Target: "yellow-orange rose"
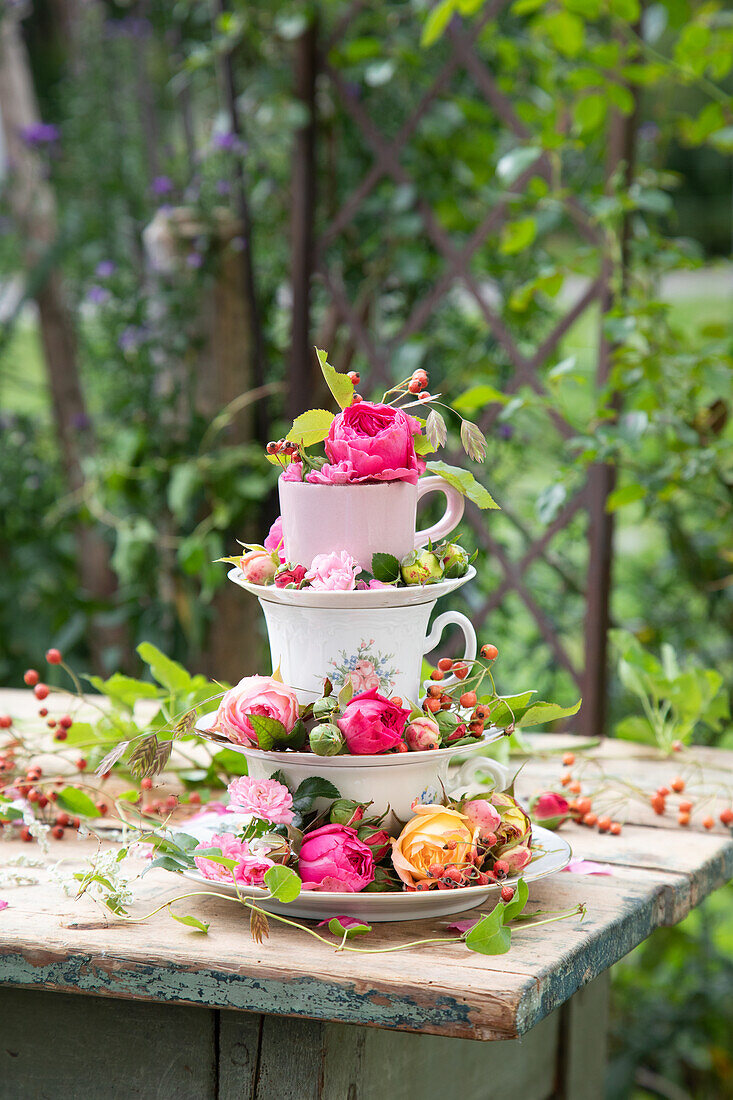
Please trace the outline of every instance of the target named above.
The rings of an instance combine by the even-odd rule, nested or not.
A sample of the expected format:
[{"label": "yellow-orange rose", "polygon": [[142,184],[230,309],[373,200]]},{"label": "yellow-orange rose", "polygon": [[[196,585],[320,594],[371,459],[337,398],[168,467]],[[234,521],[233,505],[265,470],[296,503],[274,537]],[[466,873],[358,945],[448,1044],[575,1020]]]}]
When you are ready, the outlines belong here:
[{"label": "yellow-orange rose", "polygon": [[478,833],[478,828],[474,827],[465,815],[453,809],[434,805],[417,805],[415,809],[415,817],[408,822],[397,839],[392,841],[392,862],[397,873],[406,885],[413,886],[429,877],[429,868],[434,865],[462,864],[469,861]]}]

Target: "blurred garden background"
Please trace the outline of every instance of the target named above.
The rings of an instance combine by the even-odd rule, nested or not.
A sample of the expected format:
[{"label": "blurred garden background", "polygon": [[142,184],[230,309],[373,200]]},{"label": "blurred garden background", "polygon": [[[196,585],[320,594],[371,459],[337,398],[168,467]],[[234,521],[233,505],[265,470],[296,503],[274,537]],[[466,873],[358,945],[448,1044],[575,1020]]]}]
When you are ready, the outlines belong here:
[{"label": "blurred garden background", "polygon": [[[385,0],[380,3],[193,0],[4,0],[0,25],[0,683],[13,687],[50,644],[90,671],[140,673],[135,646],[149,640],[190,668],[230,682],[263,666],[264,637],[250,601],[228,588],[219,557],[264,534],[277,513],[274,470],[262,457],[266,440],[284,435],[292,415],[325,401],[311,345],[326,348],[337,370],[359,370],[365,397],[418,368],[488,432],[488,461],[477,470],[503,511],[468,516],[463,543],[481,551],[478,580],[461,605],[500,649],[507,691],[515,668],[547,697],[569,703],[592,671],[592,730],[654,742],[659,736],[635,692],[634,667],[659,678],[675,701],[675,736],[733,748],[729,711],[733,614],[733,12],[718,2],[613,0]],[[728,887],[677,928],[658,934],[616,971],[610,1097],[724,1097],[733,1092],[733,896]]]}]

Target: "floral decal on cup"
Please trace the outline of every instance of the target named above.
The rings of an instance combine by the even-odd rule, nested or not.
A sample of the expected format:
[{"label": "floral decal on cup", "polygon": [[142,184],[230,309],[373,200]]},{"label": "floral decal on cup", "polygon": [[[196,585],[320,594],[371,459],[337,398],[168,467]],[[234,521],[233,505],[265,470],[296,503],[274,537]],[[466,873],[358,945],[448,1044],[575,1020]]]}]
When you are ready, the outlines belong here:
[{"label": "floral decal on cup", "polygon": [[356,652],[348,656],[343,648],[338,659],[332,659],[330,663],[333,671],[328,674],[335,688],[341,688],[347,683],[351,684],[354,694],[375,689],[381,692],[390,692],[400,671],[389,663],[394,657],[393,653],[384,654],[378,651],[373,651],[374,639],[361,641]]}]

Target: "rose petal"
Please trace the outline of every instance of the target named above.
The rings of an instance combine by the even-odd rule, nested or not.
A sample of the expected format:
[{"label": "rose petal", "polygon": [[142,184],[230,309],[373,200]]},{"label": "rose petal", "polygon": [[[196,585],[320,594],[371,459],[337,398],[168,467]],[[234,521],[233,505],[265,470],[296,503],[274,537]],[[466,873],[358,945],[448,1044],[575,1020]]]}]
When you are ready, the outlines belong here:
[{"label": "rose petal", "polygon": [[614,871],[607,865],[601,863],[579,859],[573,859],[563,870],[569,873],[585,875],[593,874],[602,875],[613,875]]},{"label": "rose petal", "polygon": [[331,920],[338,920],[345,929],[364,925],[364,922],[358,920],[344,915],[338,915],[318,922],[317,927],[327,926]]},{"label": "rose petal", "polygon": [[480,918],[470,920],[456,921],[449,923],[445,926],[447,930],[456,931],[462,934],[466,933],[477,924]]},{"label": "rose petal", "polygon": [[0,899],[0,911],[1,911],[5,909],[9,906],[8,902],[2,899]]}]

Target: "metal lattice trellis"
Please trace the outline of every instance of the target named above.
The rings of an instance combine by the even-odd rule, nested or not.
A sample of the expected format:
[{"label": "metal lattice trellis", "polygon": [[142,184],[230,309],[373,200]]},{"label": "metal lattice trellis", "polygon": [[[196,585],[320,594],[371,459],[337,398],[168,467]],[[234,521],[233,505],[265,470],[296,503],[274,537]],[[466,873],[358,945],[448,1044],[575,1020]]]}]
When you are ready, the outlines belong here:
[{"label": "metal lattice trellis", "polygon": [[[602,235],[576,196],[566,194],[561,201],[570,225],[596,253],[597,273],[530,352],[522,348],[471,266],[475,255],[491,235],[499,233],[509,217],[511,204],[537,176],[550,182],[553,167],[548,153],[540,152],[482,215],[470,234],[458,241],[443,227],[404,164],[404,154],[425,116],[458,76],[470,78],[476,94],[518,142],[529,145],[532,134],[476,47],[481,31],[508,6],[508,0],[489,0],[479,20],[467,25],[455,16],[446,31],[447,58],[392,137],[386,135],[330,58],[366,6],[363,0],[356,0],[346,8],[333,30],[321,40],[315,22],[297,43],[294,89],[309,111],[309,122],[296,135],[293,168],[293,310],[291,398],[296,413],[307,404],[312,354],[310,302],[313,279],[320,279],[335,315],[370,368],[369,384],[391,384],[390,359],[405,341],[425,327],[434,312],[458,284],[470,296],[511,370],[502,390],[509,395],[526,386],[543,395],[542,368],[551,361],[568,330],[595,304],[605,313],[611,302],[612,264],[605,253]],[[508,509],[504,513],[520,533],[524,550],[515,560],[475,509],[466,511],[478,543],[501,568],[502,580],[473,614],[479,627],[511,592],[518,595],[556,660],[584,692],[583,729],[598,732],[605,719],[605,671],[611,565],[612,518],[604,509],[614,476],[611,468],[600,465],[535,540]],[[353,226],[359,213],[384,180],[414,192],[414,206],[427,247],[444,265],[428,290],[414,302],[397,330],[380,340],[344,281],[339,263],[332,260],[330,251]],[[369,166],[318,235],[315,231],[317,169],[315,149],[318,134],[317,89],[319,81],[327,83],[371,159]],[[526,580],[528,568],[540,560],[586,601],[584,668],[571,654]],[[578,583],[552,553],[551,542],[585,509],[588,515],[588,568],[585,583]],[[629,145],[633,121],[612,117],[606,168],[608,178],[630,160]],[[607,382],[611,348],[601,339],[596,370],[597,385]],[[495,402],[484,409],[478,423],[486,433],[493,427],[502,407]],[[576,431],[556,409],[548,410],[554,427],[565,440]]]}]

